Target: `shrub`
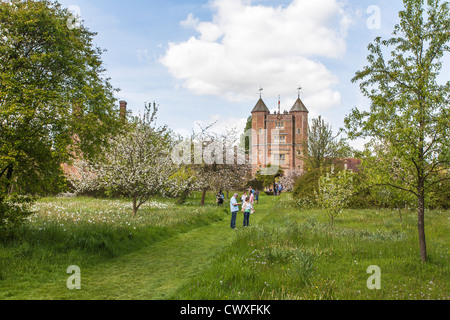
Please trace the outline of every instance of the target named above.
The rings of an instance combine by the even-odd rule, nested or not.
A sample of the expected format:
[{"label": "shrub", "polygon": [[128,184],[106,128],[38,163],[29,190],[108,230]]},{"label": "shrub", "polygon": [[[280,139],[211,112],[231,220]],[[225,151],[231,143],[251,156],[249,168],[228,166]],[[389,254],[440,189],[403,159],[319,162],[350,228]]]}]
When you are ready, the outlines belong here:
[{"label": "shrub", "polygon": [[430,209],[443,209],[447,210],[450,209],[450,180],[445,180],[441,182],[434,185],[431,190],[429,194],[429,200],[427,204]]},{"label": "shrub", "polygon": [[[331,173],[331,166],[328,167],[317,168],[310,171],[300,177],[296,180],[293,192],[293,197],[296,202],[300,204],[308,204],[308,206],[313,206],[317,205],[316,199],[316,195],[320,189],[318,184],[320,177],[324,176],[328,173]],[[342,170],[342,167],[339,166],[334,168],[336,173]]]},{"label": "shrub", "polygon": [[35,202],[35,198],[26,196],[13,196],[6,198],[0,198],[0,230],[10,230],[15,228],[21,225],[32,212],[30,208],[30,205]]}]

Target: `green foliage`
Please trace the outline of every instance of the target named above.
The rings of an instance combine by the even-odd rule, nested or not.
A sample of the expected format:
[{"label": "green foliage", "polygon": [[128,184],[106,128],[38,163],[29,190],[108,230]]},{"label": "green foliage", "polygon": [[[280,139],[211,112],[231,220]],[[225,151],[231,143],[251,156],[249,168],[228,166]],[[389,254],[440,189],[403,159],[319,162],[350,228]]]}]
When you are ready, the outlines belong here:
[{"label": "green foliage", "polygon": [[274,183],[276,178],[282,176],[284,173],[280,166],[277,172],[273,174],[263,174],[262,171],[270,172],[271,170],[271,164],[269,163],[267,167],[268,168],[258,170],[256,174],[255,178],[260,184],[263,188],[272,186]]},{"label": "green foliage", "polygon": [[249,116],[247,119],[246,125],[244,129],[244,135],[243,133],[240,137],[240,142],[239,147],[245,150],[245,154],[249,154],[251,150],[251,141],[252,137],[250,133],[250,135],[246,135],[252,128],[252,116]]},{"label": "green foliage", "polygon": [[98,154],[99,146],[107,143],[106,137],[120,129],[119,114],[115,107],[114,91],[107,79],[102,78],[104,71],[101,58],[102,50],[93,45],[94,33],[82,26],[78,28],[68,28],[68,21],[72,18],[70,13],[59,4],[48,1],[12,0],[0,2],[0,124],[0,191],[4,194],[11,191],[11,187],[19,192],[43,193],[54,190],[53,186],[62,184],[60,163],[70,162],[72,156],[78,152],[93,157]]},{"label": "green foliage", "polygon": [[429,195],[428,208],[433,209],[442,209],[446,210],[450,209],[450,180],[443,180],[443,181],[435,184],[431,189]]},{"label": "green foliage", "polygon": [[348,143],[343,139],[337,140],[339,134],[335,136],[332,131],[331,125],[327,123],[326,124],[320,115],[317,119],[312,119],[312,123],[308,130],[308,141],[302,145],[303,152],[304,156],[302,157],[307,169],[310,170],[323,167],[328,166],[335,162],[339,158],[348,157],[352,156],[354,152]]},{"label": "green foliage", "polygon": [[[327,174],[331,174],[332,166],[327,166],[329,167],[317,168],[309,171],[297,179],[295,183],[294,189],[292,195],[297,204],[302,207],[313,207],[318,205],[316,197],[319,191],[319,181],[321,177]],[[338,165],[337,166],[333,169],[336,173],[344,169]]]},{"label": "green foliage", "polygon": [[354,191],[353,180],[354,172],[347,170],[342,170],[334,174],[334,168],[332,165],[331,172],[319,178],[318,186],[317,201],[319,204],[329,217],[332,226],[335,218],[348,206],[348,202]]},{"label": "green foliage", "polygon": [[32,197],[16,196],[11,196],[13,197],[0,198],[0,232],[8,231],[9,230],[13,230],[21,226],[29,216],[33,213],[30,207],[36,199]]},{"label": "green foliage", "polygon": [[252,179],[248,181],[247,182],[244,187],[246,189],[247,189],[251,186],[253,189],[257,189],[260,191],[262,191],[264,188],[264,183],[262,179],[259,179],[255,177],[255,178]]},{"label": "green foliage", "polygon": [[368,65],[356,73],[353,82],[359,82],[360,90],[371,102],[370,110],[365,111],[353,110],[345,120],[348,136],[352,139],[359,137],[369,138],[365,167],[369,172],[373,185],[387,185],[410,193],[416,197],[418,213],[418,228],[421,259],[426,262],[425,221],[424,217],[427,198],[431,188],[444,174],[446,179],[450,179],[448,172],[450,165],[450,104],[450,82],[440,76],[445,58],[450,52],[450,6],[448,1],[432,0],[403,0],[404,10],[399,12],[400,22],[394,28],[393,37],[385,40],[378,36],[369,46]]}]

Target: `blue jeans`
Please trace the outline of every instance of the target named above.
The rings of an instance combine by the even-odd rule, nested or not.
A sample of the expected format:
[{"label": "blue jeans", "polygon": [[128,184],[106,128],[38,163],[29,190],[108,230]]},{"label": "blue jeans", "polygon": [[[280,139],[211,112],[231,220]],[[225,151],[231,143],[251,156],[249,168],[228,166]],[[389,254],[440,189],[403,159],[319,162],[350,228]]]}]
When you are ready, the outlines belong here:
[{"label": "blue jeans", "polygon": [[246,227],[244,226],[249,226],[249,224],[250,212],[245,211],[244,214],[243,226]]},{"label": "blue jeans", "polygon": [[236,226],[236,219],[238,211],[233,211],[235,212],[231,212],[232,214],[231,223],[231,227],[233,230]]}]

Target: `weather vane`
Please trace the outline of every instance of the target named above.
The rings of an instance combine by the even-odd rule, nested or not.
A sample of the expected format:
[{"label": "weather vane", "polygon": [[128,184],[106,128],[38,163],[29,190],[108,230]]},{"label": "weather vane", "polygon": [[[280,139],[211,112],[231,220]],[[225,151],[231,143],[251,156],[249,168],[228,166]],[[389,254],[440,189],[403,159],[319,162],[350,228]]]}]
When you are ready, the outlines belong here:
[{"label": "weather vane", "polygon": [[300,98],[300,94],[302,89],[303,88],[299,85],[297,89],[298,93],[298,98]]},{"label": "weather vane", "polygon": [[264,90],[261,86],[259,90],[258,89],[260,96],[261,99],[262,97],[262,91]]}]

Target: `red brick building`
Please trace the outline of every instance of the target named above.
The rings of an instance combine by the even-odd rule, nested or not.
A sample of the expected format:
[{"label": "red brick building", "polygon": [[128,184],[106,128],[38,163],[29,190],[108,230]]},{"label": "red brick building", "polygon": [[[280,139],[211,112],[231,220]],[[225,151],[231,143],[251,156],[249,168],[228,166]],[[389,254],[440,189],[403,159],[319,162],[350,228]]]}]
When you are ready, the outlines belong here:
[{"label": "red brick building", "polygon": [[267,167],[268,164],[274,165],[278,164],[286,172],[290,170],[303,171],[303,163],[301,159],[302,152],[301,148],[303,143],[306,143],[308,138],[308,116],[309,112],[301,100],[299,96],[289,112],[280,110],[272,115],[261,97],[252,111],[252,155],[253,175],[259,169]]}]

